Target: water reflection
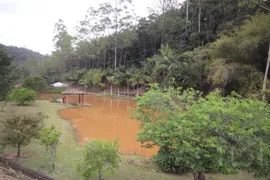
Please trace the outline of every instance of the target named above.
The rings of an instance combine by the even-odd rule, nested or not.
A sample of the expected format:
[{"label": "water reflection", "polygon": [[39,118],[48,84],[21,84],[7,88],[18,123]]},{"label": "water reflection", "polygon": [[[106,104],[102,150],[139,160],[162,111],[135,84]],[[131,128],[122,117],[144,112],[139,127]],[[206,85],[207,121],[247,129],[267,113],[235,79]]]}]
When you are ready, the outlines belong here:
[{"label": "water reflection", "polygon": [[[65,118],[71,119],[74,127],[78,133],[79,139],[82,144],[89,140],[94,139],[101,139],[114,140],[117,138],[119,138],[120,151],[125,154],[135,154],[144,156],[149,157],[155,154],[158,148],[150,149],[142,148],[140,143],[136,141],[136,134],[139,130],[139,122],[135,120],[130,120],[130,108],[137,106],[134,102],[129,100],[107,99],[103,98],[99,98],[92,96],[85,96],[85,103],[94,105],[90,107],[85,107],[66,109],[60,111],[60,115]],[[69,102],[77,102],[78,97],[74,96],[70,96],[67,100]]]}]

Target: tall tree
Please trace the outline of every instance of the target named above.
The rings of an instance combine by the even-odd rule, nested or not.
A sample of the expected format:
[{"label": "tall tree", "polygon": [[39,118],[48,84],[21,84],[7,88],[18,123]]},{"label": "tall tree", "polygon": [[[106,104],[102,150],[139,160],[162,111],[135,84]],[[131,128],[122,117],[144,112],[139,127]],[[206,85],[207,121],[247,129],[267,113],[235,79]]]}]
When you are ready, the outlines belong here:
[{"label": "tall tree", "polygon": [[[12,61],[13,59],[9,57],[4,47],[0,45],[0,84],[0,101],[5,101],[6,103],[8,93],[12,88],[15,84],[17,78],[19,74],[18,75],[18,70],[16,73],[16,69],[15,66],[12,65]],[[1,110],[2,108],[2,111],[5,104],[4,102],[2,107],[1,105]]]},{"label": "tall tree", "polygon": [[169,11],[170,9],[177,8],[178,2],[178,0],[156,0],[156,4],[157,12],[160,16],[161,14],[161,29],[162,33],[161,38],[161,44],[164,44],[164,23],[165,25],[164,20],[165,13]]},{"label": "tall tree", "polygon": [[115,0],[113,7],[113,18],[114,18],[113,22],[114,36],[114,69],[118,68],[117,67],[118,49],[118,35],[119,31],[121,32],[124,28],[125,30],[127,26],[131,24],[130,22],[132,17],[129,12],[133,9],[128,9],[132,2],[132,0]]}]

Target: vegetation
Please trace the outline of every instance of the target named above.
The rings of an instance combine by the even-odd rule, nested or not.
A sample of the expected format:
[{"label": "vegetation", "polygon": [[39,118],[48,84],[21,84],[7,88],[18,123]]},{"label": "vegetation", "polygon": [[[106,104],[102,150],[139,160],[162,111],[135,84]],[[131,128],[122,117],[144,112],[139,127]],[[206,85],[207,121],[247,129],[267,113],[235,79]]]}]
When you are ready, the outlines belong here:
[{"label": "vegetation", "polygon": [[11,146],[15,148],[17,148],[17,157],[20,157],[21,149],[22,146],[24,146],[28,145],[31,141],[33,139],[38,137],[38,134],[41,129],[43,125],[43,122],[44,116],[42,113],[34,114],[18,114],[14,113],[10,116],[12,117],[7,117],[2,120],[1,119],[1,124],[3,124],[3,128],[1,133],[3,134],[1,137],[1,144],[2,148],[7,148],[5,147]]},{"label": "vegetation", "polygon": [[37,97],[37,93],[33,90],[25,88],[15,88],[17,89],[13,89],[9,94],[8,97],[9,101],[13,101],[18,103],[20,105],[24,105],[26,101],[27,102],[35,101],[36,97]]},{"label": "vegetation", "polygon": [[33,77],[29,77],[25,79],[24,80],[22,86],[25,88],[31,89],[39,93],[44,91],[47,90],[48,87],[45,79],[41,77],[37,76],[31,76]]},{"label": "vegetation", "polygon": [[246,170],[254,174],[255,177],[261,177],[266,178],[270,176],[268,172],[270,156],[269,135],[270,131],[269,121],[268,117],[270,112],[270,108],[268,104],[257,100],[245,99],[234,93],[226,97],[222,97],[219,91],[212,92],[204,98],[200,97],[200,93],[191,89],[183,91],[171,88],[166,91],[160,89],[155,85],[141,97],[137,97],[136,100],[138,107],[135,111],[135,117],[141,121],[141,126],[143,130],[138,134],[138,140],[143,143],[148,147],[157,146],[160,148],[158,155],[154,159],[164,171],[180,171],[191,170],[194,176],[194,180],[204,180],[206,172],[229,174],[236,174],[240,170]]},{"label": "vegetation", "polygon": [[[1,76],[0,83],[0,101],[7,101],[7,97],[9,92],[12,88],[14,85],[17,76],[15,73],[16,70],[14,66],[12,66],[12,58],[9,58],[7,54],[7,53],[3,47],[3,46],[0,45],[0,78]],[[0,108],[3,110],[5,103],[2,104],[4,105]]]},{"label": "vegetation", "polygon": [[55,159],[58,143],[59,145],[59,139],[61,135],[61,132],[55,129],[57,128],[53,125],[49,128],[43,128],[39,134],[39,138],[41,142],[41,145],[45,147],[47,153],[49,154],[50,164],[51,165],[54,170],[55,168]]},{"label": "vegetation", "polygon": [[134,13],[130,0],[111,3],[102,3],[96,8],[89,8],[84,19],[76,26],[77,34],[72,36],[69,32],[63,20],[59,20],[55,25],[55,34],[53,40],[55,48],[51,55],[47,56],[44,61],[35,60],[36,56],[30,57],[21,69],[27,76],[41,76],[49,83],[64,80],[70,81],[76,86],[86,87],[93,90],[110,88],[112,93],[114,86],[119,91],[124,89],[128,92],[130,88],[143,89],[149,83],[158,83],[162,86],[167,87],[171,86],[171,79],[175,80],[173,86],[178,87],[198,89],[206,94],[219,87],[225,95],[235,91],[246,98],[258,93],[263,89],[267,89],[267,61],[269,46],[269,15],[270,5],[268,1],[254,0],[249,1],[245,0],[220,0],[216,1],[200,0],[185,1],[181,4],[174,0],[157,1],[156,6],[152,7],[150,16],[140,18]]},{"label": "vegetation", "polygon": [[35,52],[29,49],[21,47],[11,46],[6,46],[2,45],[7,51],[9,57],[14,58],[15,62],[20,63],[21,63],[25,62],[30,59],[33,58],[37,59],[38,61],[42,61],[44,58],[44,56],[37,52]]},{"label": "vegetation", "polygon": [[[51,128],[51,124],[55,125],[57,130],[61,132],[60,143],[57,149],[57,155],[55,161],[57,167],[53,172],[50,165],[46,166],[48,164],[47,153],[41,145],[39,140],[34,140],[28,145],[23,148],[24,156],[28,157],[17,159],[19,163],[25,166],[39,171],[55,179],[61,179],[64,177],[68,180],[81,179],[80,175],[76,173],[76,161],[82,157],[82,152],[83,146],[76,142],[74,135],[73,127],[71,126],[69,121],[66,121],[60,118],[57,112],[63,108],[61,105],[47,101],[38,101],[32,106],[20,106],[16,107],[16,113],[24,113],[26,112],[34,114],[40,112],[46,113],[50,117],[43,122],[47,128]],[[154,179],[161,180],[179,180],[177,179],[189,180],[192,178],[192,174],[188,173],[184,175],[177,175],[164,173],[160,172],[159,168],[147,158],[131,155],[120,155],[121,159],[120,167],[114,175],[110,177],[104,177],[104,179],[112,180],[127,179],[143,179],[150,180]],[[244,180],[252,178],[252,176],[242,172],[240,174],[232,176],[227,176],[215,174],[207,174],[207,178],[211,178],[223,180],[231,179],[232,180]],[[4,152],[0,155],[11,158],[13,158],[13,153],[17,154],[17,148],[5,148]],[[10,115],[12,106],[8,103],[5,107],[4,112],[0,112],[0,117],[6,117]],[[0,126],[0,130],[2,130],[4,126]],[[134,163],[130,163],[130,161],[134,161]]]},{"label": "vegetation", "polygon": [[98,140],[91,140],[91,141],[87,143],[84,147],[83,156],[82,160],[78,162],[77,169],[78,173],[80,173],[85,180],[98,177],[99,180],[103,179],[102,178],[102,175],[112,175],[116,171],[119,166],[120,162],[120,157],[118,153],[118,146],[117,141],[114,142]]},{"label": "vegetation", "polygon": [[[98,8],[89,8],[86,18],[80,22],[76,28],[78,32],[76,36],[71,36],[63,20],[59,20],[55,27],[56,33],[54,38],[55,50],[44,62],[41,66],[43,70],[40,74],[49,82],[63,79],[73,82],[77,85],[94,89],[112,88],[117,87],[117,94],[119,89],[142,88],[150,82],[155,82],[165,87],[171,86],[171,79],[175,80],[173,86],[178,87],[198,89],[206,94],[217,88],[221,88],[224,94],[230,94],[233,90],[247,98],[263,89],[267,89],[267,85],[263,86],[263,80],[267,63],[266,62],[269,43],[269,5],[269,1],[237,1],[233,0],[212,2],[204,0],[192,1],[187,1],[180,5],[175,1],[165,1],[158,1],[157,6],[152,9],[152,14],[145,18],[139,18],[136,25],[136,18],[128,1],[124,1],[118,5],[107,3],[100,4]],[[125,16],[125,8],[129,9],[129,13]]]},{"label": "vegetation", "polygon": [[[270,1],[256,0],[186,0],[180,4],[175,0],[158,0],[149,17],[139,17],[134,13],[130,0],[117,0],[112,3],[102,3],[96,8],[89,8],[84,19],[76,26],[77,34],[72,36],[61,18],[55,25],[55,34],[53,38],[55,50],[42,61],[35,55],[25,56],[22,64],[15,64],[19,70],[15,69],[11,59],[0,45],[0,101],[8,99],[22,105],[26,102],[35,100],[36,92],[41,92],[47,88],[46,84],[64,80],[69,81],[72,86],[92,90],[110,90],[111,97],[116,89],[118,98],[121,92],[130,95],[130,87],[137,95],[136,100],[138,107],[134,111],[134,117],[141,122],[142,131],[138,135],[138,140],[146,147],[159,146],[159,152],[152,160],[165,172],[187,173],[191,172],[194,180],[204,180],[209,173],[234,174],[242,171],[251,173],[256,177],[269,179],[270,146],[269,148],[269,96],[270,34]],[[53,116],[48,123],[54,122],[62,135],[53,127],[42,130],[42,145],[50,149],[51,165],[54,169],[56,162],[59,167],[52,172],[48,172],[41,157],[22,162],[33,168],[45,169],[44,172],[58,179],[64,177],[78,179],[79,175],[75,174],[75,163],[80,157],[81,147],[73,140],[71,127],[56,115],[57,104],[46,104],[46,102],[40,102],[30,107],[16,107],[22,110],[36,111],[41,109]],[[164,177],[133,167],[128,170],[129,164],[122,161],[120,166],[116,143],[99,141],[91,141],[85,146],[82,159],[78,162],[77,171],[85,178],[99,177],[115,171],[119,172],[110,179],[129,179],[131,174],[142,179],[173,179],[173,176],[161,174]],[[3,118],[13,123],[3,123],[3,144],[19,147],[30,143],[29,152],[42,154],[37,145],[27,140],[23,142],[14,140],[23,137],[34,137],[38,133],[26,132],[15,129],[24,127],[26,123],[15,125],[26,115],[10,117],[5,113]],[[23,88],[12,89],[17,79],[23,80]],[[61,153],[55,158],[56,146]],[[22,79],[16,78],[14,71],[18,73]],[[14,125],[13,132],[11,126],[9,131],[7,125]],[[141,91],[146,91],[150,87],[149,91],[142,95]],[[120,156],[124,161],[127,156]]]}]

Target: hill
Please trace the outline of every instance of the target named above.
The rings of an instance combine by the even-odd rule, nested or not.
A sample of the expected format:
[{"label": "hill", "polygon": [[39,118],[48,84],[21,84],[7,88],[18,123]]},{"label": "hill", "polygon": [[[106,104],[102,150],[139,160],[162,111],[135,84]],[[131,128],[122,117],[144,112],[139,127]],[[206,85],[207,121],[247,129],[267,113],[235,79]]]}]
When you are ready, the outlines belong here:
[{"label": "hill", "polygon": [[15,61],[18,63],[23,63],[30,59],[34,59],[38,61],[40,61],[44,60],[44,55],[43,55],[39,53],[26,48],[19,47],[13,46],[6,46],[2,44],[0,44],[1,45],[2,45],[6,48],[9,55],[9,56],[14,57]]}]

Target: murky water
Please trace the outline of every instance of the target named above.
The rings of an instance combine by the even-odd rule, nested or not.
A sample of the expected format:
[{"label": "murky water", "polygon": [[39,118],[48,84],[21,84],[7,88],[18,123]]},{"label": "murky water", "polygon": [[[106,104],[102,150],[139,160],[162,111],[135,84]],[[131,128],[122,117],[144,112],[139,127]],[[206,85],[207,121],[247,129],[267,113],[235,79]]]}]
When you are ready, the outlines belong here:
[{"label": "murky water", "polygon": [[[151,157],[153,155],[157,153],[157,148],[152,149],[148,149],[141,147],[141,143],[136,141],[136,134],[139,130],[139,122],[136,120],[130,120],[130,108],[135,107],[135,102],[129,100],[107,99],[103,98],[99,98],[92,96],[85,96],[85,103],[94,105],[90,107],[81,107],[77,108],[65,109],[60,111],[60,115],[65,118],[72,120],[73,126],[78,133],[78,137],[81,143],[84,143],[92,139],[101,139],[114,140],[119,138],[120,151],[125,154],[135,154],[147,157]],[[68,96],[67,102],[78,102],[78,96]]]}]

